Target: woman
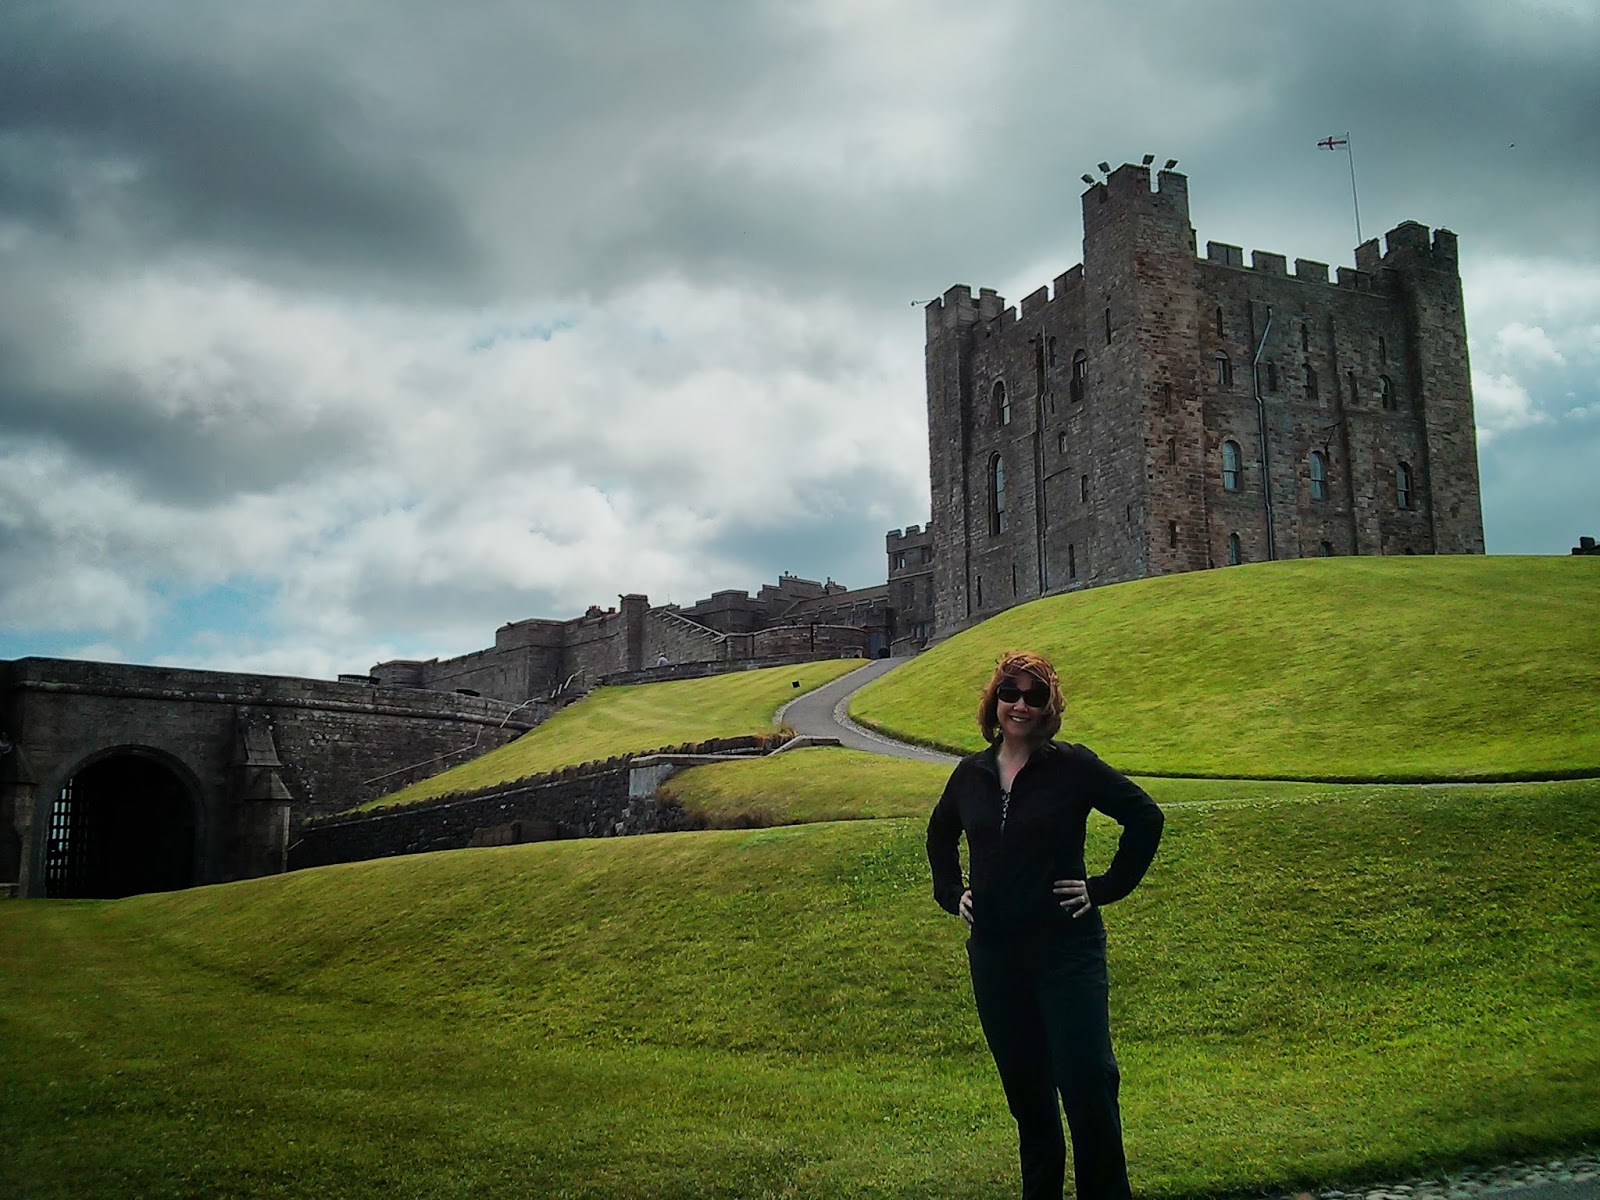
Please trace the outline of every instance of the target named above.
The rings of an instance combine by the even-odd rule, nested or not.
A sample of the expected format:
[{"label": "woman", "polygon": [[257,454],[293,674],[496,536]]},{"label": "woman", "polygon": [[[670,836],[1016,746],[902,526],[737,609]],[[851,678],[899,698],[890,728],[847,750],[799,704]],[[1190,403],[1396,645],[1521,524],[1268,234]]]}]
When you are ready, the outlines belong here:
[{"label": "woman", "polygon": [[[1082,746],[1051,740],[1060,728],[1063,704],[1057,673],[1043,656],[1020,650],[1003,656],[982,694],[977,715],[988,748],[957,765],[928,823],[927,848],[937,903],[969,924],[968,953],[977,1012],[1019,1131],[1023,1200],[1061,1200],[1065,1169],[1062,1105],[1071,1134],[1077,1200],[1129,1200],[1118,1101],[1119,1075],[1110,1040],[1104,928],[1099,909],[1131,893],[1154,858],[1163,826],[1162,812],[1145,792]],[[1092,807],[1123,825],[1117,852],[1105,873],[1089,877],[1084,862],[1085,823]],[[971,882],[963,887],[957,843],[966,834]]]}]

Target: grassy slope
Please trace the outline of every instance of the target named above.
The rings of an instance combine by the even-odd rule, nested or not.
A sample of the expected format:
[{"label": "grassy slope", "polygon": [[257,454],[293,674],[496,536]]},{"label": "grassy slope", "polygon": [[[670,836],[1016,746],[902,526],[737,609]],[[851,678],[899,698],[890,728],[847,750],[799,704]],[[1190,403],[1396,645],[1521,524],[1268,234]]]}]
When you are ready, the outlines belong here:
[{"label": "grassy slope", "polygon": [[913,662],[864,688],[850,705],[853,718],[911,739],[964,751],[980,747],[971,712],[976,694],[1003,649],[1030,645],[1052,656],[1062,673],[1069,707],[1065,737],[1086,742],[1126,773],[1311,779],[1524,778],[1600,771],[1600,725],[1593,716],[1600,684],[1600,560],[1578,558],[1419,557],[1303,560],[1157,578],[1043,600],[1008,611],[928,651]]},{"label": "grassy slope", "polygon": [[[0,1044],[5,1047],[0,1192],[46,1199],[100,1195],[703,1197],[1004,1196],[1014,1194],[1014,1135],[969,1005],[957,924],[930,906],[919,821],[907,819],[523,846],[386,860],[118,902],[20,902],[0,907]],[[1165,847],[1144,887],[1112,911],[1113,1001],[1135,1186],[1151,1197],[1389,1174],[1427,1165],[1534,1151],[1600,1135],[1600,1014],[1592,984],[1600,969],[1600,782],[1474,788],[1366,790],[1339,803],[1274,801],[1172,810]],[[1094,827],[1091,861],[1108,854],[1110,829]]]},{"label": "grassy slope", "polygon": [[[951,771],[947,766],[842,749],[807,748],[751,760],[694,768],[672,776],[661,787],[661,794],[682,804],[687,811],[703,817],[716,829],[840,820],[928,816]],[[1333,798],[1367,793],[1361,785],[1290,783],[1271,781],[1144,778],[1138,780],[1160,803],[1233,802],[1285,798]]]},{"label": "grassy slope", "polygon": [[737,672],[707,678],[598,689],[512,743],[359,807],[364,808],[400,804],[456,792],[465,792],[590,761],[711,739],[774,732],[773,714],[786,702],[863,665],[859,660],[834,659],[792,666]]}]

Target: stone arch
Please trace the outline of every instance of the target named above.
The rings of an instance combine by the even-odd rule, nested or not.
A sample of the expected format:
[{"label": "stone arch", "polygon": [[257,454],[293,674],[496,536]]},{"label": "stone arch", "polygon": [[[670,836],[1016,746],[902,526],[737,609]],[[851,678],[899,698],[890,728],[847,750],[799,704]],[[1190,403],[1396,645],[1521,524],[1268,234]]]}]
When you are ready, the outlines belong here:
[{"label": "stone arch", "polygon": [[82,758],[44,795],[40,806],[43,894],[55,898],[113,898],[146,892],[176,890],[199,882],[203,828],[202,786],[186,765],[168,753],[147,746],[126,744],[101,749]]}]

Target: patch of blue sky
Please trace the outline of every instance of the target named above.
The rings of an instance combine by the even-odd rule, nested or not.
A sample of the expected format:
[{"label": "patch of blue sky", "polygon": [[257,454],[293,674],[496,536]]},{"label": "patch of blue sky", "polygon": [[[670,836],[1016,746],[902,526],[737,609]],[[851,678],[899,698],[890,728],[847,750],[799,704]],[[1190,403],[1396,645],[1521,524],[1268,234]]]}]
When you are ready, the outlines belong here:
[{"label": "patch of blue sky", "polygon": [[470,343],[470,349],[474,352],[485,352],[501,344],[510,342],[549,341],[558,334],[575,329],[579,323],[576,317],[564,316],[542,321],[518,324],[499,323],[481,332]]},{"label": "patch of blue sky", "polygon": [[86,653],[86,648],[93,639],[80,631],[12,633],[0,631],[0,661],[31,657],[85,659],[111,657],[105,654]]},{"label": "patch of blue sky", "polygon": [[169,588],[158,588],[163,611],[156,628],[140,647],[141,660],[160,658],[175,659],[193,655],[198,650],[211,650],[228,642],[257,643],[272,640],[277,632],[271,613],[279,591],[275,583],[245,579],[192,591]]}]

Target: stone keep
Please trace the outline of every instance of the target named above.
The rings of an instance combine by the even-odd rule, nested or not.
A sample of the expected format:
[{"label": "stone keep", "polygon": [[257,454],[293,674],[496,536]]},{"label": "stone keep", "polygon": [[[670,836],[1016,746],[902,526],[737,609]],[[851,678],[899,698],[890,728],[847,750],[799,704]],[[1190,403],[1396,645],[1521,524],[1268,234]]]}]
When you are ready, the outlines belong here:
[{"label": "stone keep", "polygon": [[1198,257],[1184,175],[1125,164],[1083,193],[1083,262],[1011,308],[991,289],[952,288],[926,307],[926,365],[932,511],[935,634],[941,636],[1030,598],[1071,589],[1238,562],[1323,555],[1484,552],[1472,399],[1455,234],[1407,222],[1357,249],[1355,270],[1297,259],[1291,274],[1283,257],[1214,243]]}]

